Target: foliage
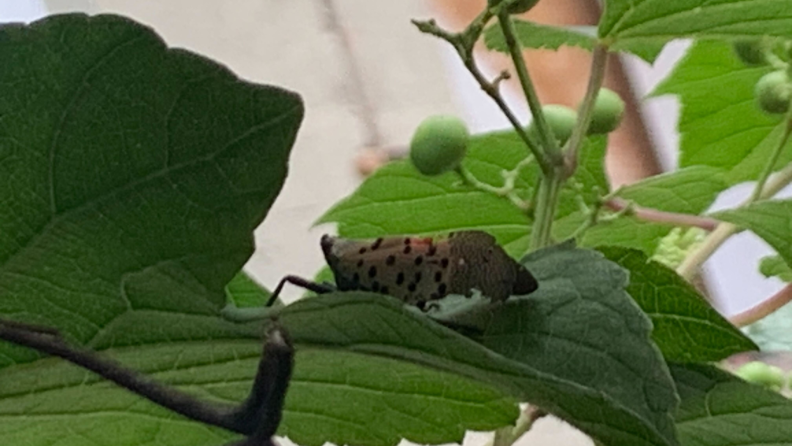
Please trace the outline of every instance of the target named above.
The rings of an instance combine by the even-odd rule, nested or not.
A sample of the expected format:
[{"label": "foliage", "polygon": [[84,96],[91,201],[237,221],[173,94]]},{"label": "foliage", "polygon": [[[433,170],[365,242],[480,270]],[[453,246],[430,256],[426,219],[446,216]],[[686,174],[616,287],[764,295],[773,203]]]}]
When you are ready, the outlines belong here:
[{"label": "foliage", "polygon": [[[607,0],[598,29],[551,27],[514,19],[515,1],[494,2],[461,33],[450,33],[430,21],[415,21],[418,30],[450,42],[480,87],[513,119],[494,81],[484,78],[471,51],[477,41],[511,56],[534,119],[529,128],[515,120],[513,130],[469,136],[460,166],[437,176],[424,176],[407,160],[391,162],[369,177],[353,194],[331,207],[319,222],[336,222],[340,236],[431,235],[467,229],[486,230],[540,280],[537,292],[500,302],[450,295],[425,313],[386,296],[360,292],[330,293],[269,310],[289,332],[298,352],[279,432],[304,445],[338,444],[392,446],[404,439],[427,444],[460,442],[466,430],[496,430],[501,445],[503,428],[518,423],[518,434],[531,426],[518,419],[520,401],[564,419],[605,445],[732,445],[752,443],[792,444],[792,406],[784,396],[742,381],[708,364],[758,347],[713,308],[688,281],[724,239],[740,230],[754,231],[778,252],[763,263],[766,274],[787,278],[792,261],[792,204],[772,197],[792,180],[792,149],[788,143],[792,115],[763,114],[754,98],[756,82],[769,73],[788,69],[792,16],[787,0]],[[271,295],[240,271],[253,250],[252,231],[262,222],[286,179],[288,157],[304,113],[300,96],[280,88],[246,83],[214,62],[189,52],[167,48],[154,31],[123,17],[70,14],[50,17],[32,24],[0,26],[0,124],[0,316],[57,328],[65,337],[164,382],[216,402],[240,401],[250,388],[268,321],[237,323],[222,318],[223,306],[260,307]],[[9,444],[152,444],[217,445],[233,440],[234,434],[184,419],[67,363],[6,342],[0,344],[0,438]],[[666,42],[691,37],[696,43],[653,95],[675,94],[682,103],[680,169],[612,191],[603,167],[607,136],[589,132],[609,52],[630,52],[651,61]],[[521,47],[555,49],[568,44],[592,51],[591,81],[565,137],[544,115],[521,55]],[[757,181],[755,191],[744,205],[709,216],[702,215],[721,191],[743,181]],[[748,42],[765,35],[749,65],[740,60],[730,41]]]}]

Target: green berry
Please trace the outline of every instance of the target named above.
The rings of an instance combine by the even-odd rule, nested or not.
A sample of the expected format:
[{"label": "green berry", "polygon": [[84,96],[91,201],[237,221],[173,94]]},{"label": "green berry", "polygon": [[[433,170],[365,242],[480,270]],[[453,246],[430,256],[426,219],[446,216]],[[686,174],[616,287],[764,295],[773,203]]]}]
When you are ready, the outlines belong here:
[{"label": "green berry", "polygon": [[450,115],[436,115],[427,118],[418,126],[411,141],[410,150],[410,158],[414,166],[423,174],[429,176],[437,175],[457,167],[465,155],[469,138],[469,132],[467,126],[460,118]]},{"label": "green berry", "polygon": [[[539,0],[517,0],[512,3],[508,6],[507,11],[511,14],[517,14],[526,12],[538,3]],[[488,0],[489,7],[496,6],[506,0]]]},{"label": "green berry", "polygon": [[600,134],[607,134],[615,130],[621,122],[625,109],[625,103],[617,93],[607,88],[601,88],[595,101],[591,122],[588,129],[587,134],[591,135]]},{"label": "green berry", "polygon": [[[562,105],[551,104],[542,106],[542,112],[548,125],[552,131],[557,141],[562,145],[569,139],[576,124],[577,118],[577,113],[569,107]],[[528,126],[528,133],[536,139],[538,139],[538,130],[534,121]]]},{"label": "green berry", "polygon": [[790,99],[792,99],[792,85],[784,69],[766,74],[756,83],[754,92],[757,103],[761,110],[769,114],[784,114],[789,108]]},{"label": "green berry", "polygon": [[779,390],[783,387],[786,378],[783,371],[779,368],[759,361],[753,361],[745,364],[736,370],[735,374],[746,381],[767,387],[774,390]]},{"label": "green berry", "polygon": [[755,66],[766,65],[767,63],[765,52],[765,47],[760,39],[753,40],[741,40],[733,42],[733,50],[742,63],[748,66]]}]

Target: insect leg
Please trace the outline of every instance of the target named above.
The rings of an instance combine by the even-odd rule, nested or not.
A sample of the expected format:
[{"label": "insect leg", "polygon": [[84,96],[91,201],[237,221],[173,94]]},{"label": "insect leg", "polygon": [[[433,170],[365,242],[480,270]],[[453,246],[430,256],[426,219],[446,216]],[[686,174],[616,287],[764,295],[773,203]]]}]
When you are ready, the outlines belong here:
[{"label": "insect leg", "polygon": [[266,305],[267,307],[272,306],[279,296],[285,284],[288,283],[314,292],[318,294],[322,294],[336,291],[334,286],[324,283],[318,283],[293,275],[286,275],[279,283],[272,294]]},{"label": "insect leg", "polygon": [[259,307],[249,307],[239,308],[229,302],[220,312],[225,319],[235,322],[247,322],[264,319],[270,315],[270,309],[277,300],[285,284],[289,283],[320,294],[332,292],[336,290],[334,286],[326,283],[317,283],[297,276],[289,275],[283,278],[272,293],[265,306]]}]

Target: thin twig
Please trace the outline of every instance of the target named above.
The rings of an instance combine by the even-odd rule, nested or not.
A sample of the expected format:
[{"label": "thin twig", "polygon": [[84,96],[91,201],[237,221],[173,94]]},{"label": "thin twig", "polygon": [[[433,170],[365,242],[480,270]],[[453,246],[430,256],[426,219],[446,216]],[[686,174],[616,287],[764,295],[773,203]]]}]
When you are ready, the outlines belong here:
[{"label": "thin twig", "polygon": [[565,175],[570,178],[576,170],[578,162],[578,154],[590,123],[596,99],[604,80],[607,64],[608,52],[607,47],[598,44],[593,51],[589,82],[588,81],[587,89],[580,107],[578,115],[578,119],[568,142],[565,157],[566,168]]},{"label": "thin twig", "polygon": [[778,292],[769,298],[757,305],[745,311],[733,316],[729,319],[731,323],[738,327],[743,327],[756,322],[773,313],[791,301],[792,301],[792,284],[788,284]]},{"label": "thin twig", "polygon": [[498,76],[494,82],[488,81],[477,65],[473,56],[473,46],[487,20],[492,17],[486,10],[464,31],[458,34],[450,33],[438,27],[434,20],[424,21],[413,20],[412,23],[422,32],[441,38],[452,45],[459,55],[464,65],[474,78],[484,92],[492,99],[505,115],[518,135],[524,142],[536,159],[543,173],[549,173],[552,169],[551,164],[537,142],[530,136],[509,107],[501,95],[498,88],[502,76]]},{"label": "thin twig", "polygon": [[667,212],[654,209],[641,207],[621,198],[612,198],[604,204],[613,211],[620,211],[630,206],[631,208],[631,215],[641,220],[658,223],[667,223],[675,226],[696,227],[709,231],[713,231],[717,227],[720,222],[712,218],[689,214]]},{"label": "thin twig", "polygon": [[501,173],[504,179],[504,184],[500,187],[493,186],[480,180],[462,165],[458,166],[455,171],[460,175],[464,182],[473,187],[489,193],[508,198],[516,207],[524,211],[531,210],[531,203],[521,198],[516,192],[515,183],[518,176],[522,169],[531,164],[534,158],[529,156],[522,160],[510,171],[503,170]]},{"label": "thin twig", "polygon": [[564,161],[556,139],[542,111],[542,107],[527,68],[521,46],[517,41],[513,24],[511,17],[506,8],[502,8],[498,15],[498,19],[503,36],[516,71],[539,135],[542,145],[545,149],[551,162],[556,165],[562,165]]}]

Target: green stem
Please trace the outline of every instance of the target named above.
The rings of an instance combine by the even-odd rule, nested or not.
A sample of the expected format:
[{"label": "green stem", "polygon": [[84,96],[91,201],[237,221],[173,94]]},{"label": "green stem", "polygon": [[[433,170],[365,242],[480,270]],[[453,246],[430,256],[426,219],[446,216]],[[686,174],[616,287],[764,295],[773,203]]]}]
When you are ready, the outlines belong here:
[{"label": "green stem", "polygon": [[[786,123],[783,135],[764,168],[758,180],[755,188],[750,198],[738,206],[738,208],[747,206],[757,201],[772,197],[792,181],[792,163],[789,164],[774,177],[770,178],[771,173],[792,133],[792,106],[786,116]],[[701,245],[687,256],[677,269],[677,273],[687,280],[691,280],[700,266],[730,237],[742,229],[730,223],[722,222],[704,240]]]},{"label": "green stem", "polygon": [[537,196],[535,204],[535,221],[532,229],[531,242],[531,250],[539,249],[547,246],[552,243],[552,239],[551,232],[559,197],[559,193],[564,180],[560,167],[559,168],[544,176],[539,183]]},{"label": "green stem", "polygon": [[450,33],[438,27],[434,21],[421,21],[413,20],[412,22],[420,31],[440,38],[450,43],[458,53],[464,65],[478,83],[480,87],[498,106],[512,125],[518,135],[525,143],[537,161],[542,172],[546,174],[552,170],[552,164],[537,142],[528,134],[500,94],[498,87],[500,76],[495,83],[488,81],[477,65],[473,56],[473,47],[484,26],[491,16],[487,10],[478,16],[466,30],[458,34]]},{"label": "green stem", "polygon": [[462,178],[464,181],[473,187],[489,193],[508,198],[515,206],[524,211],[528,211],[531,207],[531,203],[520,198],[516,191],[515,184],[517,178],[521,170],[533,161],[533,157],[529,156],[518,163],[515,168],[509,171],[503,170],[502,175],[504,179],[504,184],[500,188],[481,181],[462,165],[458,166],[455,170]]},{"label": "green stem", "polygon": [[762,193],[769,178],[772,173],[775,166],[792,132],[792,106],[787,113],[786,118],[786,125],[780,142],[773,152],[770,159],[765,166],[758,179],[752,194],[747,204],[752,203],[760,199]]},{"label": "green stem", "polygon": [[580,107],[577,120],[576,125],[568,142],[565,157],[566,170],[564,174],[568,177],[573,175],[577,167],[579,151],[591,121],[595,102],[604,80],[607,64],[608,52],[606,47],[602,45],[598,45],[593,49],[592,62],[589,80],[584,98]]},{"label": "green stem", "polygon": [[513,24],[510,15],[504,8],[499,12],[498,17],[500,27],[520,82],[523,91],[526,98],[541,141],[541,144],[545,149],[551,162],[555,165],[559,165],[563,164],[563,158],[556,139],[542,111],[542,105],[539,100],[526,66],[521,47],[517,41]]}]

